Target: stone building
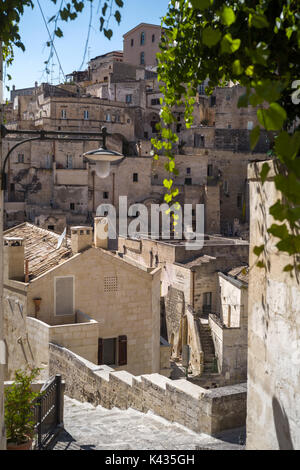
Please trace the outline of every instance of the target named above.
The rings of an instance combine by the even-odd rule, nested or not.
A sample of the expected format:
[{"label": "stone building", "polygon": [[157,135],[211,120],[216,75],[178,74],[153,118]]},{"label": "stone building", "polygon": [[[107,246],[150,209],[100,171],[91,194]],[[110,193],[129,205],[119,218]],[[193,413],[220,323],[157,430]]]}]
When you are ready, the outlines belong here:
[{"label": "stone building", "polygon": [[160,51],[159,47],[162,31],[161,26],[144,23],[142,23],[132,29],[124,35],[124,62],[136,65],[140,65],[148,67],[154,67],[157,65],[156,54]]},{"label": "stone building", "polygon": [[209,324],[211,332],[218,365],[218,371],[224,376],[226,381],[235,382],[243,382],[247,380],[247,362],[248,340],[248,265],[235,267],[227,271],[218,273],[219,283],[219,289],[217,313],[209,315]]},{"label": "stone building", "polygon": [[172,241],[156,240],[142,237],[138,240],[119,238],[119,251],[123,258],[150,267],[159,266],[161,270],[161,316],[162,328],[168,341],[171,345],[173,358],[182,358],[184,344],[190,347],[190,366],[194,376],[201,376],[202,382],[208,384],[208,376],[215,368],[220,377],[213,377],[219,384],[240,383],[247,378],[247,285],[240,266],[246,266],[249,254],[249,245],[246,241],[206,235],[203,247],[197,251],[189,251],[185,242],[177,240]]},{"label": "stone building", "polygon": [[[107,219],[95,219],[94,244],[92,227],[79,226],[71,228],[71,236],[63,239],[54,233],[26,223],[4,232],[4,302],[5,334],[8,358],[6,375],[9,379],[15,370],[27,364],[41,367],[47,376],[49,361],[49,342],[61,345],[95,364],[113,365],[117,370],[126,370],[135,375],[161,372],[167,374],[167,358],[165,352],[165,345],[160,346],[160,268],[149,269],[130,263],[106,249],[106,242],[98,238],[98,226]],[[164,355],[161,365],[160,348]]]},{"label": "stone building", "polygon": [[[300,290],[298,277],[284,271],[285,266],[294,263],[294,259],[282,252],[278,252],[276,245],[279,241],[266,231],[275,222],[268,210],[281,196],[274,183],[275,170],[270,160],[271,169],[266,182],[262,185],[260,174],[262,164],[256,163],[249,166],[249,171],[251,206],[250,249],[249,306],[248,393],[247,432],[247,450],[285,450],[300,449],[300,413],[299,390],[300,386],[299,363]],[[257,257],[253,252],[254,247],[264,245],[263,260],[267,269],[257,268]]]},{"label": "stone building", "polygon": [[[84,152],[99,147],[99,142],[48,141],[25,144],[15,151],[7,168],[8,190],[5,197],[6,227],[28,220],[34,222],[48,210],[50,216],[57,218],[57,213],[64,213],[67,225],[78,224],[90,224],[99,204],[108,202],[116,205],[120,196],[128,196],[131,202],[161,201],[164,195],[163,181],[166,177],[165,158],[152,162],[151,155],[152,148],[151,139],[157,135],[156,125],[160,119],[161,97],[155,67],[134,61],[141,47],[140,40],[152,53],[145,55],[146,59],[157,52],[160,30],[160,26],[141,24],[129,32],[124,39],[124,51],[113,51],[91,59],[86,73],[70,73],[69,83],[53,86],[48,84],[36,85],[29,93],[14,89],[14,103],[7,107],[7,126],[13,129],[37,129],[90,132],[99,132],[103,124],[115,137],[108,140],[109,147],[124,153],[128,158],[116,167],[109,178],[100,181],[95,174],[93,165],[88,165],[82,156]],[[250,152],[250,128],[257,123],[252,109],[236,109],[237,100],[245,91],[239,86],[218,87],[212,96],[205,96],[205,83],[200,85],[194,108],[194,123],[190,129],[185,128],[183,107],[176,109],[177,120],[173,130],[179,134],[179,144],[174,150],[179,174],[175,182],[179,190],[179,202],[184,203],[205,203],[206,209],[207,233],[221,233],[227,236],[237,235],[247,238],[249,217],[249,191],[247,179],[247,166],[249,161],[264,159],[270,143],[263,133],[254,152]],[[17,140],[13,138],[6,138],[3,146],[4,154]]]}]

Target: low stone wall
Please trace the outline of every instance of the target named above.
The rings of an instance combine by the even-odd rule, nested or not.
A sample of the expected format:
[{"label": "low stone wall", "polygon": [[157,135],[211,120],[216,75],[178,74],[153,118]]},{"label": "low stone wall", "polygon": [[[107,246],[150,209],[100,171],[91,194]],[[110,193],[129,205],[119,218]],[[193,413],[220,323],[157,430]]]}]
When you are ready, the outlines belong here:
[{"label": "low stone wall", "polygon": [[106,366],[97,366],[66,349],[50,343],[50,375],[60,373],[66,384],[66,395],[83,402],[87,402],[110,409],[116,407],[122,409],[133,408],[142,412],[152,411],[158,415],[170,421],[179,423],[196,432],[201,432],[213,435],[224,430],[244,426],[246,418],[246,384],[210,390],[206,390],[184,380],[173,381],[158,374],[143,375],[136,377],[125,371],[116,371]]},{"label": "low stone wall", "polygon": [[49,341],[70,349],[84,358],[93,362],[97,362],[98,344],[98,322],[91,319],[80,312],[78,312],[79,317],[87,322],[85,323],[78,323],[67,325],[51,326],[32,317],[27,317],[26,321],[27,327],[28,335],[33,353],[35,365],[41,366],[44,368],[49,364]]}]

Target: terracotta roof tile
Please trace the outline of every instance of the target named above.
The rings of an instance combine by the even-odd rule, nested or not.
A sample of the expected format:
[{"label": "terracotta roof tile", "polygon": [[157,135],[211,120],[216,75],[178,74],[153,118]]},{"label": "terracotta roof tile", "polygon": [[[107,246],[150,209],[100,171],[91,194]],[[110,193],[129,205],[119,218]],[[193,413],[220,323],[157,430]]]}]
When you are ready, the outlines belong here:
[{"label": "terracotta roof tile", "polygon": [[65,261],[73,256],[71,246],[71,241],[69,237],[66,237],[61,247],[57,250],[58,241],[60,236],[52,232],[28,223],[23,224],[8,230],[4,232],[4,236],[11,237],[19,237],[24,239],[25,255],[25,260],[28,260],[29,264],[29,279],[31,280],[43,274],[53,268],[61,264]]}]

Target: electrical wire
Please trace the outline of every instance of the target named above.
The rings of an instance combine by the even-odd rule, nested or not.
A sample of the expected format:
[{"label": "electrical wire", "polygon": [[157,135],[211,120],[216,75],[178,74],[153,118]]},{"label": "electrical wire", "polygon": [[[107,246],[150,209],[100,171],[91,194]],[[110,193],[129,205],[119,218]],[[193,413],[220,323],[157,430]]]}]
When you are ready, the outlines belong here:
[{"label": "electrical wire", "polygon": [[59,66],[65,81],[66,79],[66,77],[61,65],[57,51],[55,47],[53,38],[51,36],[43,11],[39,0],[37,0],[38,5],[40,9],[43,19],[44,23],[48,33],[50,39],[51,45],[52,46],[58,61]]},{"label": "electrical wire", "polygon": [[90,6],[90,15],[89,22],[88,33],[86,41],[84,53],[81,65],[80,64],[79,70],[81,70],[84,64],[88,48],[90,36],[91,28],[92,28],[93,12],[93,4],[91,1]]}]

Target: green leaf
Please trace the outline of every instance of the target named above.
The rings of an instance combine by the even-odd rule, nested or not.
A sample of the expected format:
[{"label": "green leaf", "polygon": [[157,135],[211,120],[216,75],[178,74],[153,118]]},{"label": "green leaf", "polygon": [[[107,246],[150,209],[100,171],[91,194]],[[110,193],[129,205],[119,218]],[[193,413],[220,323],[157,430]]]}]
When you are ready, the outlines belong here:
[{"label": "green leaf", "polygon": [[238,59],[234,61],[232,67],[233,73],[236,75],[241,75],[243,73],[244,69],[241,64],[239,59],[238,61]]},{"label": "green leaf", "polygon": [[59,27],[55,30],[55,35],[60,38],[61,37],[63,36],[63,33]]},{"label": "green leaf", "polygon": [[248,93],[244,93],[246,94],[240,96],[238,102],[238,108],[248,107],[249,103],[249,95]]},{"label": "green leaf", "polygon": [[278,101],[280,99],[281,93],[283,89],[283,85],[281,82],[277,81],[273,81],[269,79],[264,79],[266,80],[259,81],[254,87],[258,95],[270,103]]},{"label": "green leaf", "polygon": [[259,257],[261,255],[265,248],[265,245],[260,245],[262,246],[256,246],[253,250],[254,254]]},{"label": "green leaf", "polygon": [[262,184],[264,184],[266,180],[270,170],[271,169],[269,164],[266,162],[265,162],[262,167],[262,169],[260,173],[261,181],[262,179]]},{"label": "green leaf", "polygon": [[235,15],[234,11],[230,7],[224,6],[224,7],[221,14],[222,21],[226,26],[230,26],[233,22],[234,23],[236,18]]},{"label": "green leaf", "polygon": [[284,270],[282,271],[286,272],[290,272],[293,271],[294,267],[295,266],[288,264],[290,265],[285,266]]},{"label": "green leaf", "polygon": [[221,49],[222,53],[228,53],[230,54],[235,52],[239,49],[241,42],[241,40],[239,39],[233,39],[230,33],[228,33],[222,38],[221,45]]},{"label": "green leaf", "polygon": [[257,267],[262,269],[266,269],[266,266],[264,262],[263,261],[259,261],[256,265]]},{"label": "green leaf", "polygon": [[259,109],[257,112],[257,116],[259,121],[265,129],[269,131],[273,131],[282,129],[284,123],[287,118],[286,111],[277,103],[272,103],[268,109]]},{"label": "green leaf", "polygon": [[110,28],[109,30],[105,29],[104,30],[104,35],[110,40],[113,35],[113,32]]},{"label": "green leaf", "polygon": [[202,11],[209,8],[212,4],[212,0],[191,0],[191,5],[192,3],[193,8],[198,9],[201,11]]},{"label": "green leaf", "polygon": [[164,187],[166,187],[169,191],[173,185],[173,180],[168,180],[166,178],[163,182]]},{"label": "green leaf", "polygon": [[121,15],[119,11],[117,10],[115,13],[115,18],[118,24],[120,24],[121,20]]},{"label": "green leaf", "polygon": [[275,141],[275,150],[278,157],[284,157],[280,160],[284,160],[285,158],[293,160],[297,155],[299,151],[300,147],[300,132],[295,132],[295,134],[291,136],[286,131],[282,131],[278,136]]},{"label": "green leaf", "polygon": [[254,150],[259,140],[260,136],[260,128],[261,127],[257,126],[251,131],[250,138],[250,142],[251,150]]},{"label": "green leaf", "polygon": [[221,32],[218,30],[211,27],[207,27],[209,28],[204,29],[202,35],[202,39],[203,43],[209,47],[213,47],[214,46],[220,41],[221,37]]},{"label": "green leaf", "polygon": [[269,27],[269,23],[266,17],[263,15],[255,13],[250,13],[249,18],[249,24],[250,28],[252,26],[258,29],[267,28]]},{"label": "green leaf", "polygon": [[268,232],[277,238],[279,238],[283,240],[290,236],[289,235],[289,234],[286,224],[281,225],[275,224],[273,224],[268,230]]}]

